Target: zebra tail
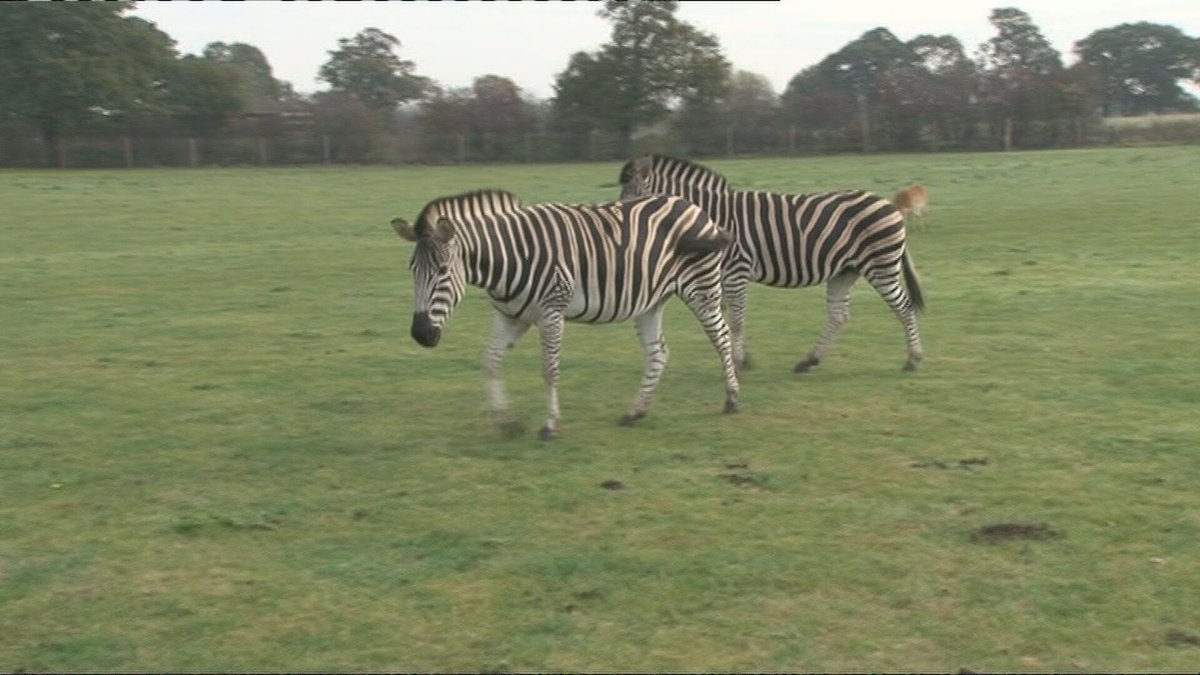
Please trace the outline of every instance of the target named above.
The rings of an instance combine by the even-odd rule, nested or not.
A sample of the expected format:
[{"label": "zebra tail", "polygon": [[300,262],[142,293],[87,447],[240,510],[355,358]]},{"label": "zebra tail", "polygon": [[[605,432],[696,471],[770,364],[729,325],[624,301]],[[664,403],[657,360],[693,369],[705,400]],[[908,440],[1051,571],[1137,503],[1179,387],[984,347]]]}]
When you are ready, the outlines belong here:
[{"label": "zebra tail", "polygon": [[912,305],[915,310],[920,311],[924,310],[925,305],[919,281],[908,250],[906,247],[902,256],[902,267],[906,288]]},{"label": "zebra tail", "polygon": [[722,251],[732,243],[733,239],[732,233],[723,228],[715,227],[710,230],[694,234],[686,234],[680,237],[676,244],[676,251],[682,254],[689,254],[706,255]]}]

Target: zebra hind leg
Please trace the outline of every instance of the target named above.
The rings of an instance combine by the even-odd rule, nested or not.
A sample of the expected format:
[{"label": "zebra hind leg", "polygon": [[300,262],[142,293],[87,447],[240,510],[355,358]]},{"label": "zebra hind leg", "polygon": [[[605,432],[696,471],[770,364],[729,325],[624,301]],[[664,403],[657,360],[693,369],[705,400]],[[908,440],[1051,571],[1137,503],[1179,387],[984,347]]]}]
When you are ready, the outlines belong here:
[{"label": "zebra hind leg", "polygon": [[827,322],[814,346],[804,360],[798,362],[794,368],[794,372],[799,373],[807,372],[820,363],[826,350],[834,342],[844,325],[848,322],[850,315],[850,290],[858,277],[857,272],[842,272],[827,281]]},{"label": "zebra hind leg", "polygon": [[731,333],[733,361],[738,371],[752,369],[753,364],[745,345],[745,333],[747,296],[749,281],[743,277],[738,279],[726,279],[723,288],[724,298],[728,305],[729,315],[728,327]]},{"label": "zebra hind leg", "polygon": [[714,294],[701,291],[684,294],[682,298],[702,325],[721,361],[726,390],[724,413],[734,413],[739,411],[740,388],[730,329],[722,314],[720,297]]},{"label": "zebra hind leg", "polygon": [[661,304],[635,319],[636,328],[645,356],[645,368],[639,390],[631,410],[618,421],[621,426],[633,426],[640,418],[644,417],[650,406],[653,395],[669,357],[669,352],[662,331],[662,323],[663,305]]},{"label": "zebra hind leg", "polygon": [[508,413],[508,404],[504,383],[501,377],[501,362],[504,356],[527,331],[532,324],[512,319],[497,312],[494,319],[493,333],[484,353],[483,363],[484,387],[490,408],[496,416],[496,425],[504,436],[513,437],[524,433],[526,424],[523,420]]},{"label": "zebra hind leg", "polygon": [[881,277],[872,274],[867,276],[868,280],[877,291],[900,320],[905,330],[907,345],[907,358],[903,370],[908,371],[915,371],[924,358],[924,354],[916,318],[916,310],[910,297],[901,284],[899,278],[899,269],[896,274],[891,274]]}]

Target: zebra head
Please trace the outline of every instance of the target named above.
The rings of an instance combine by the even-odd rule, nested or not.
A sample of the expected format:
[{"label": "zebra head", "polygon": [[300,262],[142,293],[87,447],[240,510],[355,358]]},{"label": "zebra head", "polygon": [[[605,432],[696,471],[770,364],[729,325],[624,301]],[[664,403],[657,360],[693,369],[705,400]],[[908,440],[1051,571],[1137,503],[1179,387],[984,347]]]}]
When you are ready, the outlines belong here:
[{"label": "zebra head", "polygon": [[655,183],[655,174],[651,168],[652,157],[648,155],[643,155],[629,161],[623,166],[619,176],[621,187],[620,199],[622,200],[651,195],[663,191]]},{"label": "zebra head", "polygon": [[410,262],[414,283],[414,311],[411,329],[412,338],[423,347],[435,347],[439,342],[442,328],[455,307],[464,298],[466,282],[464,264],[459,253],[460,243],[451,220],[439,215],[436,220],[419,222],[416,229],[400,217],[392,220],[393,227],[402,238],[416,243]]},{"label": "zebra head", "polygon": [[724,176],[702,165],[683,159],[657,154],[646,154],[629,161],[623,166],[619,178],[621,185],[621,199],[660,194],[677,195],[703,206],[709,200],[705,197],[729,191],[729,185]]}]

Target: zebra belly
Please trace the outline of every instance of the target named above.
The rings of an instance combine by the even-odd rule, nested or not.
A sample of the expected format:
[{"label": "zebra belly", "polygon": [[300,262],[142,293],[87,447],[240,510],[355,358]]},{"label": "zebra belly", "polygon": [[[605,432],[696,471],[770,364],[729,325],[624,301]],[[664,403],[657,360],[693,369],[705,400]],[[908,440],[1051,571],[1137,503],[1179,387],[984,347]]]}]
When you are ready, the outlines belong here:
[{"label": "zebra belly", "polygon": [[792,279],[776,278],[772,275],[759,274],[752,279],[757,283],[776,288],[798,288],[821,284],[827,280],[826,278],[806,279],[800,280]]},{"label": "zebra belly", "polygon": [[535,323],[541,316],[541,307],[535,302],[529,302],[526,297],[523,296],[502,301],[491,296],[490,303],[496,311],[512,319]]},{"label": "zebra belly", "polygon": [[607,323],[625,321],[643,314],[653,307],[659,304],[669,295],[675,291],[672,285],[666,285],[652,289],[631,290],[627,288],[589,288],[582,284],[575,288],[565,313],[567,321],[591,323]]},{"label": "zebra belly", "polygon": [[857,272],[857,265],[852,262],[841,265],[827,274],[821,269],[814,269],[810,266],[797,264],[790,268],[785,269],[772,265],[764,265],[763,261],[758,261],[753,267],[752,281],[771,287],[784,288],[798,288],[822,284],[834,277],[847,272]]},{"label": "zebra belly", "polygon": [[[660,288],[654,293],[628,295],[623,291],[607,296],[595,291],[589,293],[588,289],[577,286],[572,292],[564,312],[565,319],[573,322],[596,323],[607,323],[625,321],[642,314],[673,292],[673,288]],[[495,310],[512,319],[535,323],[540,319],[543,313],[543,307],[539,302],[531,301],[524,297],[502,300],[491,297],[489,302]]]}]

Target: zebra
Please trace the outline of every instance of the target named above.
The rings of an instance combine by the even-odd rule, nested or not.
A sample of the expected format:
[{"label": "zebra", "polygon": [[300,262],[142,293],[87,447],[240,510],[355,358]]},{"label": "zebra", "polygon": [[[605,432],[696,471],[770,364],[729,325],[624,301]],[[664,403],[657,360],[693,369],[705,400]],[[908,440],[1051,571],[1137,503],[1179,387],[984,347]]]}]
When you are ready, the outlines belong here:
[{"label": "zebra", "polygon": [[413,340],[425,347],[437,346],[444,325],[470,284],[485,290],[495,311],[493,331],[483,358],[485,392],[492,410],[501,416],[500,427],[511,434],[520,431],[520,423],[506,416],[507,400],[500,370],[502,356],[535,324],[541,336],[542,365],[547,394],[547,416],[538,436],[545,441],[557,436],[559,427],[559,355],[565,321],[599,324],[633,319],[645,354],[644,375],[632,407],[619,423],[629,427],[648,412],[651,398],[667,362],[668,352],[662,329],[663,307],[671,295],[678,295],[699,320],[720,357],[725,383],[725,413],[737,412],[739,390],[729,331],[721,311],[720,254],[733,240],[698,207],[678,197],[661,195],[596,205],[543,204],[523,207],[514,194],[498,190],[482,190],[434,199],[423,208],[413,225],[398,217],[391,224],[402,239],[417,242],[410,263],[414,284]]},{"label": "zebra", "polygon": [[923,294],[906,245],[903,216],[885,199],[860,189],[808,195],[732,190],[723,176],[702,165],[669,156],[650,154],[637,157],[624,165],[619,175],[622,199],[651,194],[672,194],[682,196],[705,209],[717,223],[732,230],[735,242],[725,257],[723,288],[729,310],[735,362],[739,369],[751,366],[745,344],[746,298],[750,280],[770,286],[792,288],[826,283],[827,323],[807,356],[795,365],[794,372],[806,372],[818,365],[849,317],[849,293],[858,276],[863,275],[900,319],[907,337],[906,370],[915,370],[924,358],[915,312],[924,308]]}]

